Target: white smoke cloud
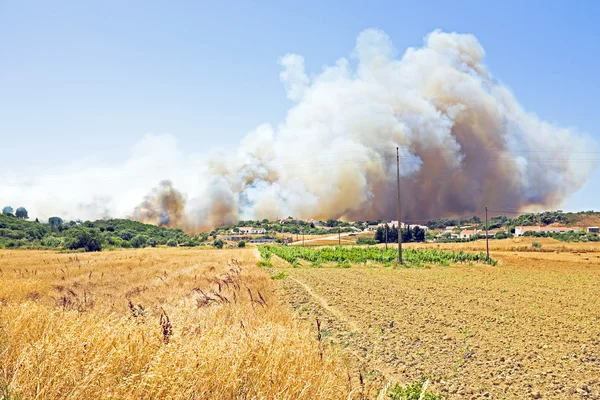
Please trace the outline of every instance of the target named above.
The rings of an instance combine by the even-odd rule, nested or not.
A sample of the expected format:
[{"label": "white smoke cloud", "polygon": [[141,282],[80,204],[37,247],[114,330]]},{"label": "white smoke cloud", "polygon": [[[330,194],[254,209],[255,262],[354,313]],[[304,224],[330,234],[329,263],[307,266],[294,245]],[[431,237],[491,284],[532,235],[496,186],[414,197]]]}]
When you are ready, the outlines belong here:
[{"label": "white smoke cloud", "polygon": [[[47,215],[58,214],[73,218],[93,218],[106,215],[128,216],[159,180],[170,179],[173,185],[161,185],[144,201],[150,215],[162,215],[159,204],[179,203],[166,201],[164,196],[180,191],[186,210],[175,223],[190,230],[243,219],[272,218],[291,215],[299,217],[363,219],[395,217],[395,148],[400,146],[404,218],[423,219],[478,212],[486,205],[513,208],[557,206],[585,183],[596,163],[580,159],[597,157],[581,153],[595,151],[597,145],[589,136],[545,122],[522,108],[508,89],[492,77],[483,63],[485,50],[473,35],[434,31],[425,38],[423,47],[407,49],[400,58],[389,37],[380,30],[369,29],[360,33],[350,59],[341,58],[318,74],[308,76],[301,56],[289,53],[279,60],[282,70],[280,78],[293,105],[282,124],[275,128],[269,124],[260,125],[242,140],[233,159],[214,152],[208,157],[186,154],[178,148],[174,137],[149,135],[134,148],[131,158],[121,168],[86,168],[69,176],[68,185],[76,184],[76,192],[65,185],[51,183],[56,176],[38,179],[27,185],[7,186],[0,183],[1,193],[14,204],[29,204],[31,214]],[[204,164],[191,169],[188,164],[199,160]],[[139,219],[157,223],[153,217]],[[101,176],[115,179],[93,179]]]}]

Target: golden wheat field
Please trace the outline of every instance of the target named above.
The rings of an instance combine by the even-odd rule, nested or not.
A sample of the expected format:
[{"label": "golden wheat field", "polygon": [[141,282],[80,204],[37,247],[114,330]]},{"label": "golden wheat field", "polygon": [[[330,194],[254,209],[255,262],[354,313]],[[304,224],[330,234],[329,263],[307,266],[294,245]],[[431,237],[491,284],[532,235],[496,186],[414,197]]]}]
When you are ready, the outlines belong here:
[{"label": "golden wheat field", "polygon": [[199,399],[261,398],[266,399],[335,399],[353,396],[352,380],[343,358],[322,347],[306,325],[293,317],[287,305],[280,303],[271,280],[257,265],[256,253],[253,249],[215,250],[147,249],[96,253],[66,254],[37,251],[0,251],[0,398],[7,399],[148,399],[152,398]]}]

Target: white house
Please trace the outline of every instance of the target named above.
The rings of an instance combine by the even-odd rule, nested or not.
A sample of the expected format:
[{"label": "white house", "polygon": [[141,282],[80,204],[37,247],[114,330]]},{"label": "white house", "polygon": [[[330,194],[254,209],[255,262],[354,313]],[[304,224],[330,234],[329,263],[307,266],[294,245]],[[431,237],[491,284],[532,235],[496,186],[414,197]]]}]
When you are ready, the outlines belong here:
[{"label": "white house", "polygon": [[515,235],[516,237],[521,236],[526,232],[531,231],[535,232],[539,232],[541,231],[541,227],[539,226],[516,226],[515,229]]},{"label": "white house", "polygon": [[264,234],[266,233],[266,229],[262,228],[248,227],[239,227],[238,229],[240,233],[245,234]]},{"label": "white house", "polygon": [[426,232],[430,230],[429,229],[427,226],[423,225],[420,225],[416,224],[414,225],[408,225],[409,229],[415,229],[413,228],[418,227],[422,230]]},{"label": "white house", "polygon": [[579,232],[581,229],[573,227],[565,227],[547,226],[543,227],[539,226],[516,226],[515,229],[515,236],[522,236],[526,232],[533,231],[531,232],[546,233],[560,233],[575,232]]},{"label": "white house", "polygon": [[599,227],[595,226],[597,227],[587,227],[587,232],[590,233],[599,233],[600,231]]},{"label": "white house", "polygon": [[558,227],[547,226],[540,229],[541,232],[546,233],[561,233],[574,232],[576,233],[580,231],[580,228]]},{"label": "white house", "polygon": [[459,238],[462,239],[469,239],[473,236],[479,233],[478,232],[477,230],[462,230],[459,235]]}]

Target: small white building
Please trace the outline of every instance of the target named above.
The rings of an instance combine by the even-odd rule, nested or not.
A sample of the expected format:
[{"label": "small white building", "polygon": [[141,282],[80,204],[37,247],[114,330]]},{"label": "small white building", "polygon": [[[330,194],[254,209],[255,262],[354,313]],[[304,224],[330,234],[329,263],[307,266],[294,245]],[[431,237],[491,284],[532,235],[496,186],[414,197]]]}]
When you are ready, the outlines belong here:
[{"label": "small white building", "polygon": [[578,228],[561,227],[545,226],[547,227],[542,227],[540,231],[544,233],[562,233],[573,232],[577,233],[581,230]]},{"label": "small white building", "polygon": [[462,230],[459,235],[459,238],[462,239],[469,239],[475,235],[479,234],[477,230]]},{"label": "small white building", "polygon": [[240,233],[245,234],[264,234],[267,232],[265,228],[245,227],[239,227],[238,229]]},{"label": "small white building", "polygon": [[571,227],[565,227],[547,226],[543,227],[539,226],[516,226],[515,229],[515,236],[523,236],[526,232],[549,233],[563,233],[574,232],[576,233],[581,231],[581,228]]},{"label": "small white building", "polygon": [[595,226],[597,227],[587,227],[587,232],[590,233],[600,233],[600,231],[599,227]]},{"label": "small white building", "polygon": [[515,229],[515,237],[521,236],[526,232],[532,231],[533,232],[538,232],[542,231],[540,226],[516,226]]}]

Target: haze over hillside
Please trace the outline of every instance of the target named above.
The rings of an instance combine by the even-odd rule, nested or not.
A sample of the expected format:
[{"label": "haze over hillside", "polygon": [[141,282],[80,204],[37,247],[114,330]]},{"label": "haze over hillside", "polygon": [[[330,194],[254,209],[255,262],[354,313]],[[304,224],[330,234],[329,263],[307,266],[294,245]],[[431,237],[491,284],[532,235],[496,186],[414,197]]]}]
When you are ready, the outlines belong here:
[{"label": "haze over hillside", "polygon": [[[396,217],[395,150],[399,146],[401,161],[403,218],[427,220],[445,216],[470,214],[481,211],[486,204],[501,209],[555,208],[584,184],[596,165],[596,143],[587,135],[551,124],[524,110],[507,87],[494,79],[484,61],[485,50],[473,35],[434,31],[425,38],[422,48],[408,48],[399,58],[390,38],[381,30],[371,29],[359,33],[353,53],[310,77],[305,71],[303,56],[288,53],[279,60],[282,69],[280,79],[294,105],[281,125],[264,124],[251,131],[236,149],[215,150],[206,155],[185,154],[173,136],[148,136],[134,148],[131,159],[117,168],[89,168],[22,181],[15,175],[0,183],[4,202],[29,204],[30,213],[44,218],[53,215],[74,218],[132,217],[136,220],[193,231],[246,219],[258,219],[292,215],[302,218],[366,220]],[[139,178],[158,171],[163,178],[151,181]],[[98,179],[111,182],[107,185],[98,185]]]}]

